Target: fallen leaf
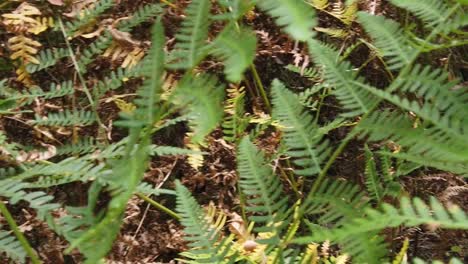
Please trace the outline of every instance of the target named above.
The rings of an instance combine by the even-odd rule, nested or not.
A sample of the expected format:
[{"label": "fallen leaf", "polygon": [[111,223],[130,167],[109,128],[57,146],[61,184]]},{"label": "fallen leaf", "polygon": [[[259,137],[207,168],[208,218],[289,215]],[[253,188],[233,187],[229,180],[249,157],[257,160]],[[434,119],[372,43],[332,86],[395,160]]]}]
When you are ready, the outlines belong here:
[{"label": "fallen leaf", "polygon": [[62,0],[47,0],[50,4],[58,6],[63,6],[63,4],[64,4]]}]

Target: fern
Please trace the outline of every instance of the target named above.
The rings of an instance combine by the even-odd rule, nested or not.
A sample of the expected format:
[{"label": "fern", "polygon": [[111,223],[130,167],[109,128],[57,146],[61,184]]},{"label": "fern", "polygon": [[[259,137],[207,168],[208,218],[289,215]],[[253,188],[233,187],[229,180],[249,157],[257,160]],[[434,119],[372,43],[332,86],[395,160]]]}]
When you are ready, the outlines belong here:
[{"label": "fern", "polygon": [[311,196],[307,198],[304,202],[305,213],[309,215],[317,215],[319,216],[317,220],[321,225],[334,225],[339,226],[354,218],[362,216],[364,213],[364,209],[368,207],[367,201],[357,185],[351,184],[344,181],[332,180],[326,180],[321,184],[319,189]]},{"label": "fern", "polygon": [[21,245],[17,239],[13,236],[12,236],[10,232],[4,231],[0,229],[0,253],[4,253],[10,258],[21,263],[25,263],[26,253]]},{"label": "fern", "polygon": [[65,24],[65,28],[68,34],[72,36],[76,34],[79,30],[93,22],[93,21],[108,9],[112,7],[114,4],[113,0],[99,0],[94,6],[93,8],[89,9],[85,9],[83,13],[79,18],[72,22],[68,22]]},{"label": "fern", "polygon": [[184,112],[189,116],[193,133],[192,139],[194,143],[199,143],[203,142],[205,136],[213,130],[222,119],[222,115],[223,113],[221,104],[224,96],[223,89],[218,83],[217,79],[212,76],[204,74],[194,77],[187,75],[180,81],[176,91],[176,97],[179,105],[184,106]]},{"label": "fern", "polygon": [[271,244],[278,240],[279,231],[281,227],[278,226],[285,216],[286,209],[287,197],[282,197],[282,188],[280,180],[273,172],[269,165],[265,163],[265,158],[263,153],[257,150],[255,146],[250,141],[247,135],[242,140],[239,145],[238,164],[238,169],[240,176],[240,184],[242,192],[249,198],[249,204],[246,209],[256,215],[250,216],[250,220],[257,223],[263,223],[263,226],[256,229],[259,232],[273,232],[273,237],[266,241]]},{"label": "fern", "polygon": [[49,114],[46,119],[36,115],[36,119],[32,123],[36,125],[55,126],[76,126],[74,125],[83,126],[93,124],[96,120],[95,116],[93,112],[85,111],[80,111],[72,112],[69,110],[65,110],[64,112],[52,113]]},{"label": "fern", "polygon": [[209,14],[211,3],[209,0],[193,0],[186,9],[187,16],[183,22],[179,32],[175,36],[177,42],[173,50],[169,56],[169,66],[174,69],[190,69],[197,65],[205,56],[207,52],[204,48],[208,34],[209,20]]},{"label": "fern", "polygon": [[438,26],[442,24],[447,22],[446,20],[449,13],[449,8],[444,1],[432,0],[391,0],[390,2],[395,5],[402,8],[406,9],[412,12],[422,20],[429,26],[433,27]]},{"label": "fern", "polygon": [[360,83],[364,81],[359,78],[357,78],[350,63],[346,61],[338,62],[339,56],[337,51],[316,41],[309,41],[309,51],[319,64],[323,65],[324,76],[327,82],[334,88],[332,92],[342,104],[343,108],[347,110],[342,116],[347,117],[351,117],[369,112],[369,110],[373,107],[375,98],[371,93],[359,88],[359,87],[348,80],[355,80],[355,82]]},{"label": "fern", "polygon": [[314,36],[313,28],[316,24],[314,9],[303,1],[287,0],[283,0],[279,1],[275,0],[264,0],[258,1],[257,5],[276,19],[276,23],[280,26],[283,26],[285,31],[295,39],[301,41],[306,41],[310,39]]},{"label": "fern", "polygon": [[225,245],[226,241],[220,241],[220,237],[219,230],[215,229],[207,219],[205,214],[191,194],[179,181],[176,181],[177,211],[181,217],[181,222],[185,229],[186,239],[189,243],[190,250],[184,254],[196,260],[196,263],[226,263],[223,261],[226,254]]},{"label": "fern", "polygon": [[59,155],[82,154],[84,154],[89,153],[94,151],[98,148],[96,145],[95,139],[91,137],[83,137],[85,138],[81,138],[76,142],[75,142],[58,147],[57,150],[56,154]]},{"label": "fern", "polygon": [[287,148],[287,154],[294,158],[294,164],[302,168],[295,171],[297,175],[310,176],[322,172],[322,164],[329,154],[328,142],[322,139],[323,135],[318,133],[318,129],[314,123],[311,116],[297,103],[298,99],[294,94],[286,89],[278,80],[274,80],[272,85],[273,103],[274,104],[273,113],[274,118],[280,121],[283,128],[284,136],[284,141]]},{"label": "fern", "polygon": [[26,65],[26,70],[30,73],[34,73],[43,69],[50,67],[54,65],[61,59],[69,56],[69,52],[68,49],[64,48],[60,48],[56,49],[48,49],[40,51],[36,58],[37,59],[39,63],[37,64],[30,64]]},{"label": "fern", "polygon": [[255,56],[256,44],[256,38],[252,31],[244,28],[237,30],[235,29],[235,25],[229,25],[214,39],[212,54],[219,57],[224,61],[225,73],[228,80],[232,82],[237,83],[241,81],[243,72],[251,65]]},{"label": "fern", "polygon": [[38,87],[32,87],[28,90],[21,93],[16,93],[9,96],[9,100],[16,100],[18,103],[18,105],[27,105],[32,103],[38,98],[49,99],[61,97],[73,94],[75,90],[72,81],[66,81],[59,84],[53,83],[49,86],[49,91],[44,91]]},{"label": "fern", "polygon": [[230,142],[234,142],[238,139],[240,134],[243,133],[248,124],[248,120],[244,116],[245,112],[244,108],[245,94],[243,87],[239,88],[235,87],[227,88],[228,94],[228,98],[225,103],[224,111],[225,113],[225,117],[222,124],[223,129],[224,139]]},{"label": "fern", "polygon": [[339,240],[363,233],[377,231],[389,227],[396,227],[400,225],[411,226],[416,226],[426,224],[436,228],[461,229],[468,229],[468,219],[465,212],[455,205],[447,209],[436,199],[431,196],[430,203],[430,207],[419,198],[415,198],[411,201],[405,197],[400,200],[400,210],[389,204],[383,204],[381,210],[367,208],[365,217],[355,218],[341,228],[330,230],[324,230],[315,229],[315,233],[310,237],[298,239],[297,242],[314,241],[322,241],[327,239],[334,240]]},{"label": "fern", "polygon": [[382,16],[374,16],[360,11],[358,14],[359,21],[363,26],[368,34],[374,39],[375,46],[381,50],[383,55],[389,58],[388,64],[390,69],[393,70],[399,69],[411,63],[415,53],[415,49],[413,48],[409,39],[405,36],[398,23],[392,20],[385,18]]}]

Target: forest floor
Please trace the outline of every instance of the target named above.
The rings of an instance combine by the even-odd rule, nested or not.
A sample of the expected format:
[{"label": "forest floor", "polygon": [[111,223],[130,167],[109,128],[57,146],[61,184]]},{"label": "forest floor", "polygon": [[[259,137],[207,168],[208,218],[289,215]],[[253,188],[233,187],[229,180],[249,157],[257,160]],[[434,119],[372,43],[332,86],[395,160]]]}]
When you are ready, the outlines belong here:
[{"label": "forest floor", "polygon": [[[154,157],[146,174],[144,180],[157,186],[172,189],[174,180],[179,179],[191,190],[201,204],[213,203],[228,214],[239,211],[239,204],[234,146],[223,139],[221,128],[209,135],[208,144],[204,150],[207,154],[202,167],[197,170],[189,165],[185,156],[169,157]],[[152,207],[135,196],[128,205],[122,230],[108,258],[116,263],[174,263],[178,254],[186,248],[181,225],[170,216]],[[310,80],[285,68],[288,64],[306,67],[310,62],[305,47],[291,40],[277,28],[271,18],[256,10],[244,22],[254,28],[259,39],[256,58],[254,63],[262,83],[268,89],[273,78],[279,78],[289,87],[298,91],[311,84]],[[427,258],[447,259],[450,255],[464,258],[468,251],[468,233],[460,231],[443,231],[417,227],[388,231],[387,242],[397,251],[405,237],[410,239],[409,255]],[[418,169],[400,180],[407,194],[424,198],[432,196],[458,205],[468,212],[468,186],[463,178],[449,173],[426,169]],[[46,263],[81,263],[82,257],[78,254],[62,255],[67,245],[65,241],[48,228],[46,224],[36,220],[33,211],[21,204],[8,207],[29,241]],[[355,140],[349,144],[336,161],[329,174],[333,177],[346,179],[364,186],[364,154],[362,142]],[[47,141],[27,124],[14,118],[0,117],[0,127],[9,137],[25,145],[39,145]],[[60,202],[72,206],[85,205],[87,185],[73,183],[48,190]],[[177,30],[184,14],[184,8],[189,1],[178,0],[166,10],[163,19],[168,43]],[[182,146],[187,128],[182,124],[164,131],[161,136],[153,139],[158,145]],[[116,20],[127,16],[150,0],[122,0],[103,17]],[[58,75],[74,76],[74,70],[69,61],[61,61],[55,66],[34,76],[38,80],[42,80],[46,83]],[[101,79],[105,74],[104,69],[115,68],[116,64],[107,58],[101,56],[89,66],[86,80]],[[279,143],[280,133],[271,128],[264,132],[257,145],[269,153],[275,153]],[[375,59],[361,70],[377,85],[385,86],[387,82],[383,68]],[[338,115],[340,110],[335,100],[326,97],[320,120],[324,124]],[[105,124],[117,119],[119,110],[115,104],[103,102],[98,110]],[[131,33],[133,39],[143,42],[150,40],[151,22],[136,27]],[[334,39],[323,35],[324,39],[344,46],[363,35],[358,25],[350,27],[353,33],[345,39]],[[331,132],[328,136],[334,147],[347,135],[348,127],[342,127]],[[249,112],[266,110],[260,98],[248,95]],[[369,56],[368,51],[364,48],[353,53],[352,61],[360,66]],[[320,27],[340,26],[338,22],[326,14],[319,14]],[[386,6],[385,1],[375,11],[390,17],[399,17],[398,11]],[[221,65],[208,61],[202,64],[202,70],[221,73]],[[173,196],[157,196],[158,202],[169,208],[175,208]],[[120,140],[127,134],[115,127],[109,135],[111,143]],[[129,81],[118,92],[130,94],[135,92],[135,82]],[[247,71],[244,84],[247,88],[255,85],[254,75]],[[79,132],[83,135],[96,136],[97,128],[87,128]],[[0,78],[15,79],[14,72],[1,71]],[[71,102],[61,101],[50,102],[57,107],[68,108]],[[86,50],[89,42],[86,38],[74,48]],[[65,144],[71,138],[56,136],[58,141]],[[0,43],[6,43],[8,37],[0,35]],[[287,171],[287,162],[280,161],[280,166]],[[106,203],[106,197],[101,197],[102,205]],[[214,34],[218,31],[215,26],[210,33]],[[0,54],[6,53],[2,44]],[[8,261],[0,257],[0,264]]]}]

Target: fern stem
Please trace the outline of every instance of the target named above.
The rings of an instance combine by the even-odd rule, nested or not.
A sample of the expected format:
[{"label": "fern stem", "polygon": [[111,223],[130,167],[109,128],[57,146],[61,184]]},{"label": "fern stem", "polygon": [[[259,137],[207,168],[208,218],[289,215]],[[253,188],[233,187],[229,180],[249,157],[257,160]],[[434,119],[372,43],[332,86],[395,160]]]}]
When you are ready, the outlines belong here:
[{"label": "fern stem", "polygon": [[166,213],[172,217],[177,220],[180,220],[181,218],[179,215],[170,209],[155,201],[149,197],[141,193],[137,193],[138,198],[139,197],[153,206],[158,209]]},{"label": "fern stem", "polygon": [[77,73],[79,79],[82,84],[83,88],[83,90],[88,100],[91,105],[93,112],[95,113],[96,119],[99,125],[100,130],[105,127],[100,118],[97,109],[97,104],[92,97],[92,96],[86,84],[86,82],[82,74],[74,53],[71,47],[71,45],[68,39],[68,36],[63,25],[63,23],[60,17],[58,19],[61,30],[72,60],[75,69]]},{"label": "fern stem", "polygon": [[271,113],[271,105],[267,96],[263,85],[255,66],[252,64],[250,67],[257,87],[261,95],[267,109],[268,113]]},{"label": "fern stem", "polygon": [[0,213],[4,216],[12,231],[15,235],[28,256],[30,257],[31,263],[35,264],[39,264],[42,263],[39,259],[34,250],[30,245],[27,240],[19,229],[16,223],[3,201],[0,200]]},{"label": "fern stem", "polygon": [[174,4],[170,2],[167,0],[161,0],[159,1],[173,8],[177,9],[178,7]]}]

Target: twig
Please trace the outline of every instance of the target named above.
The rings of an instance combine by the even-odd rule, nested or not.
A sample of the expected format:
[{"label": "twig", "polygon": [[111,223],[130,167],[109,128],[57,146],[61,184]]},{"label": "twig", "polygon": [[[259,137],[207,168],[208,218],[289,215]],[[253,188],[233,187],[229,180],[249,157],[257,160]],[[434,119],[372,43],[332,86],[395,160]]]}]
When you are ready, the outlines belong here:
[{"label": "twig", "polygon": [[15,221],[5,205],[3,201],[0,200],[0,213],[4,216],[12,231],[15,235],[28,256],[30,257],[31,263],[36,264],[40,264],[42,263],[39,259],[34,250],[29,244],[27,240],[19,229]]}]

